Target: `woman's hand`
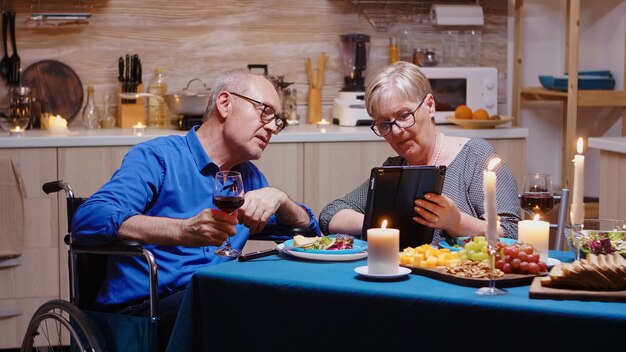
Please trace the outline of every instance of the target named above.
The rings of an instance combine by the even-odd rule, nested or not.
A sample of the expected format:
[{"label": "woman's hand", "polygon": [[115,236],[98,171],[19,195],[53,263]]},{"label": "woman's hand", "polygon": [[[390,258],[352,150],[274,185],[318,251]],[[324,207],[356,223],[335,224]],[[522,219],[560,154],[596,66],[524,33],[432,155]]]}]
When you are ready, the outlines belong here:
[{"label": "woman's hand", "polygon": [[455,233],[454,229],[459,227],[461,220],[461,213],[454,202],[446,196],[432,193],[425,194],[425,199],[419,199],[415,200],[415,205],[414,209],[417,214],[413,219],[414,221],[431,228],[439,228],[451,234]]}]

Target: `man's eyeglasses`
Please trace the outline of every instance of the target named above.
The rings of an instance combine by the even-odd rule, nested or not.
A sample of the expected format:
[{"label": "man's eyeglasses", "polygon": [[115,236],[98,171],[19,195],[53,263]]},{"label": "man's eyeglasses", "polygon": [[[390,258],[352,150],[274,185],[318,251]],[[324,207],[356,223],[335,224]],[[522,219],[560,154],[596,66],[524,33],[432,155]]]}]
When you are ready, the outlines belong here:
[{"label": "man's eyeglasses", "polygon": [[269,123],[275,120],[276,126],[276,130],[275,134],[279,133],[286,125],[286,120],[283,115],[277,114],[275,110],[270,106],[261,102],[243,95],[232,92],[228,93],[236,96],[245,100],[249,102],[259,109],[261,113],[260,116],[261,121],[265,124]]},{"label": "man's eyeglasses", "polygon": [[406,113],[391,121],[388,121],[376,123],[372,123],[370,127],[375,134],[379,136],[383,137],[389,134],[392,130],[394,124],[400,128],[408,128],[412,127],[415,123],[415,114],[425,101],[425,96],[419,104],[416,109],[411,112]]}]

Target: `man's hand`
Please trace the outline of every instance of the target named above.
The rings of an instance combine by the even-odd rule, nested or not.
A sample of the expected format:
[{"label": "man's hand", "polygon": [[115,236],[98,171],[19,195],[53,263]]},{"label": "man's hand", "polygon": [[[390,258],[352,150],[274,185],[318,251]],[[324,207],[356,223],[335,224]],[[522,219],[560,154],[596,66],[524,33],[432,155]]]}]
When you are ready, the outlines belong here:
[{"label": "man's hand", "polygon": [[266,187],[245,193],[245,203],[238,211],[238,216],[239,222],[243,224],[249,228],[251,234],[259,233],[265,226],[271,215],[277,212],[277,211],[289,197],[282,191],[278,189],[270,187]]},{"label": "man's hand", "polygon": [[234,226],[238,223],[236,213],[230,214],[214,209],[204,209],[201,213],[182,221],[181,230],[181,236],[180,240],[183,245],[191,247],[208,246],[221,246],[228,236],[233,236],[237,233]]}]

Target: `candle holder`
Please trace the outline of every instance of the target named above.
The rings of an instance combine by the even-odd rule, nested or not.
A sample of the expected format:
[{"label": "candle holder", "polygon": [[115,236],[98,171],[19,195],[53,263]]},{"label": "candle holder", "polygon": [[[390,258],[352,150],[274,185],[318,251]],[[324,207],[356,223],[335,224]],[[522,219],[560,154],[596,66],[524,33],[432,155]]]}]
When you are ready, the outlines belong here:
[{"label": "candle holder", "polygon": [[10,129],[10,131],[9,132],[11,137],[23,137],[25,133],[25,130],[21,128],[17,127],[16,128]]},{"label": "candle holder", "polygon": [[488,241],[488,245],[487,249],[490,259],[490,268],[489,283],[488,287],[482,287],[475,291],[478,295],[492,296],[509,294],[507,293],[509,292],[503,289],[499,289],[495,287],[495,282],[494,278],[495,270],[495,257],[497,250],[498,241]]},{"label": "candle holder", "polygon": [[146,130],[146,126],[141,124],[137,124],[139,125],[134,125],[132,126],[133,132],[136,136],[143,136]]}]

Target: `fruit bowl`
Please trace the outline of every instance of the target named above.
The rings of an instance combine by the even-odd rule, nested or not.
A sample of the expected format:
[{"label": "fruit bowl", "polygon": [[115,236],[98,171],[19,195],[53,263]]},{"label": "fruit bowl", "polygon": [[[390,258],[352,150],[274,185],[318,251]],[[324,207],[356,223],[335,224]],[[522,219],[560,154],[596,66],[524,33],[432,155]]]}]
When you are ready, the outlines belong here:
[{"label": "fruit bowl", "polygon": [[[626,257],[626,221],[613,219],[585,219],[583,225],[580,238],[580,253],[583,258],[587,253],[599,254],[607,254],[616,252]],[[567,235],[568,244],[572,251],[576,252],[576,237],[571,229]]]}]

